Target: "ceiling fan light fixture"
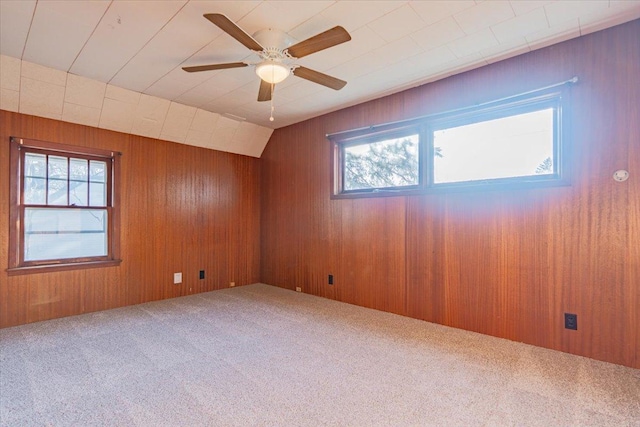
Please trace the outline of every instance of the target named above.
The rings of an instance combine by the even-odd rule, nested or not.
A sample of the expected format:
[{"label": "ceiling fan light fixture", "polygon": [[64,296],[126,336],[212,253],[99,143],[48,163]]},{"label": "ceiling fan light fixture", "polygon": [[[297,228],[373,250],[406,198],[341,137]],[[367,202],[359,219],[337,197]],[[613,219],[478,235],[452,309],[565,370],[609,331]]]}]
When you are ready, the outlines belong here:
[{"label": "ceiling fan light fixture", "polygon": [[256,67],[256,73],[260,78],[268,83],[272,84],[276,84],[281,82],[289,76],[290,72],[290,68],[280,63],[272,61],[265,61],[260,63]]}]

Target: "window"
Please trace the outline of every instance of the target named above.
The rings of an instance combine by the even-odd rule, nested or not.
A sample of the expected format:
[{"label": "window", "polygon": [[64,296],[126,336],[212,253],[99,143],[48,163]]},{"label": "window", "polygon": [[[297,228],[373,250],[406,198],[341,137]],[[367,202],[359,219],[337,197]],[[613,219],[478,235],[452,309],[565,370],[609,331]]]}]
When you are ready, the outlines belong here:
[{"label": "window", "polygon": [[69,146],[19,138],[11,138],[11,185],[9,273],[21,273],[57,269],[82,268],[114,265],[119,263],[118,212],[116,182],[118,153],[82,147]]},{"label": "window", "polygon": [[419,160],[420,134],[416,128],[408,128],[379,133],[343,142],[341,149],[342,182],[341,187],[344,193],[395,189],[398,190],[414,188],[418,186],[420,182],[419,177],[420,173]]},{"label": "window", "polygon": [[334,198],[362,197],[420,193],[445,190],[479,188],[494,189],[566,184],[566,155],[562,135],[563,126],[562,103],[565,97],[563,90],[544,90],[482,105],[407,121],[337,134],[328,137],[333,143],[334,169]]}]

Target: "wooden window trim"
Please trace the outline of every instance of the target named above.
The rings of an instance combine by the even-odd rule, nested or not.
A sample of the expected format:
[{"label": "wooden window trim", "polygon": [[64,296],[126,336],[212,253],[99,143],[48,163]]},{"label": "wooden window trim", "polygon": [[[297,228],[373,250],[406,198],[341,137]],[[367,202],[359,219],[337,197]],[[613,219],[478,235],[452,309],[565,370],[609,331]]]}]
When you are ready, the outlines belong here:
[{"label": "wooden window trim", "polygon": [[[119,159],[121,153],[113,151],[55,143],[24,138],[10,137],[10,197],[9,220],[10,227],[9,234],[9,260],[7,274],[14,275],[114,266],[121,264],[120,253],[120,194],[119,187],[120,165]],[[111,170],[107,175],[107,206],[97,208],[106,210],[108,217],[108,245],[107,256],[100,257],[72,258],[56,260],[23,262],[22,258],[24,251],[24,240],[22,236],[22,216],[25,206],[22,202],[23,171],[20,169],[23,165],[22,158],[24,149],[33,152],[38,152],[52,154],[58,154],[62,156],[94,159],[99,158],[106,161]],[[60,206],[56,208],[69,209],[71,206]],[[79,209],[92,209],[88,207],[75,207]],[[57,206],[51,206],[54,210]]]}]

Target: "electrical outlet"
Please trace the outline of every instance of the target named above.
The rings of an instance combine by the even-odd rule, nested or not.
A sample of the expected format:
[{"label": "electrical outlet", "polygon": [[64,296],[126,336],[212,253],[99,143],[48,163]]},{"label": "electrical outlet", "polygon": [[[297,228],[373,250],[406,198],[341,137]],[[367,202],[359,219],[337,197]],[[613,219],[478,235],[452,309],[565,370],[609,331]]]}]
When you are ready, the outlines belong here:
[{"label": "electrical outlet", "polygon": [[181,284],[182,282],[182,273],[180,272],[176,273],[174,273],[174,284]]},{"label": "electrical outlet", "polygon": [[235,287],[235,282],[230,282],[229,285],[229,287]]},{"label": "electrical outlet", "polygon": [[564,314],[565,320],[565,329],[576,330],[578,329],[577,324],[577,314],[566,313]]},{"label": "electrical outlet", "polygon": [[295,290],[296,288],[296,292],[302,292],[302,291],[301,287],[296,287]]},{"label": "electrical outlet", "polygon": [[199,279],[205,279],[205,270],[200,270],[199,273]]}]

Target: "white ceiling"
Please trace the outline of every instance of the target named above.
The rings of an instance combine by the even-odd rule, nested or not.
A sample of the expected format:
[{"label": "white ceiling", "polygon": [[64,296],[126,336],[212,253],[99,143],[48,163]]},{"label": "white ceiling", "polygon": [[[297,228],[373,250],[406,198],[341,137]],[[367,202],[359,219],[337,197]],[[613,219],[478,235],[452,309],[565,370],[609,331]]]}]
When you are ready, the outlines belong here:
[{"label": "white ceiling", "polygon": [[[271,128],[277,128],[539,48],[634,19],[640,18],[640,0],[498,1],[493,0],[421,1],[298,1],[94,0],[88,1],[0,0],[0,54],[20,59],[122,88],[212,112],[243,117],[247,122]],[[351,41],[300,59],[299,64],[348,81],[344,89],[336,91],[293,76],[277,86],[274,96],[276,121],[269,122],[270,104],[256,102],[259,80],[252,67],[195,73],[184,73],[181,66],[254,60],[258,57],[203,17],[203,13],[223,13],[250,34],[264,28],[279,28],[300,41],[337,25],[343,26],[353,36]]]}]

